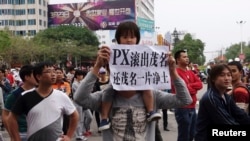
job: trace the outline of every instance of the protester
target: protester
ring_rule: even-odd
[[[15,83],[15,79],[13,73],[12,73],[10,68],[6,69],[6,74],[5,72],[6,77],[9,81],[11,86],[12,86],[12,89],[14,89],[16,84]]]
[[[82,110],[84,109],[79,105],[75,103],[74,103],[79,114],[79,120],[77,126],[76,133],[75,131],[76,139],[77,140],[84,140],[84,141],[88,139],[89,138],[87,138],[83,135],[82,135],[85,131],[86,133],[86,129],[84,129],[85,127],[83,126],[84,122],[85,117],[86,118],[88,118],[90,117],[86,114],[87,112],[84,112],[87,110]],[[79,70],[75,70],[75,73],[73,78],[72,79],[73,82],[71,82],[72,84],[72,90],[73,96],[74,94],[84,77],[86,76],[87,72],[85,71]],[[87,108],[88,112],[89,111],[88,109]],[[92,115],[90,116],[92,117]],[[92,118],[90,119],[92,120]]]
[[[207,77],[207,89],[209,89],[211,84],[208,82],[210,82],[209,78],[210,79],[209,75],[210,77],[210,72],[213,67],[214,67],[215,63],[214,61],[210,61],[208,66],[207,67],[206,71]]]
[[[196,110],[197,94],[198,90],[202,89],[202,83],[201,81],[195,73],[191,70],[187,70],[190,61],[188,57],[187,52],[183,50],[180,50],[175,53],[175,58],[177,66],[177,72],[182,79],[183,79],[190,94],[192,98],[193,102],[189,105],[175,109],[175,116],[178,127],[178,137],[177,141],[192,141],[194,138],[195,132],[196,114]],[[173,85],[172,90],[174,94],[177,88],[176,89]]]
[[[3,94],[3,99],[5,104],[5,101],[10,92],[11,92],[12,88],[12,87],[9,81],[5,76],[5,69],[1,68],[0,71],[0,87],[2,88]]]
[[[59,67],[55,68],[56,74],[57,78],[56,76],[56,81],[52,86],[53,88],[63,92],[64,93],[70,97],[71,91],[70,81],[69,83],[65,78],[64,73],[62,68],[57,68]],[[63,120],[63,130],[64,134],[66,134],[69,127],[68,128],[69,124],[69,117],[68,115],[64,115]]]
[[[231,96],[229,96],[226,92],[229,85],[230,87],[232,80],[232,74],[229,67],[225,64],[218,64],[220,65],[216,65],[211,69],[210,74],[210,80],[211,86],[203,96],[200,101],[196,127],[196,131],[195,140],[198,141],[207,141],[208,139],[208,133],[212,132],[210,131],[209,130],[209,126],[218,125],[235,125],[250,124],[250,117],[241,109],[237,106]]]
[[[140,30],[138,26],[133,22],[124,22],[118,25],[115,35],[115,36],[117,43],[120,44],[132,45],[139,44],[140,40]],[[149,122],[155,120],[157,120],[161,118],[161,114],[155,111],[154,110],[154,99],[152,94],[150,90],[146,90],[142,92],[144,104],[146,108],[147,114],[147,119]],[[108,96],[104,96],[102,104],[101,117],[102,119],[100,125],[99,130],[105,130],[110,128],[110,123],[108,119],[108,115],[110,111],[110,109],[112,105],[112,97]],[[133,93],[127,94],[121,94],[123,97],[128,98],[128,94],[130,98],[131,97],[137,93]],[[110,98],[105,98],[105,97],[109,97]]]
[[[18,132],[17,116],[24,114],[26,115],[27,125],[28,125],[27,130],[27,137],[29,141],[55,141],[59,139],[66,141],[70,141],[74,134],[77,125],[78,119],[78,114],[75,107],[69,97],[64,93],[58,90],[53,89],[52,85],[56,82],[56,72],[52,63],[43,62],[39,63],[34,67],[33,74],[35,78],[38,83],[38,87],[36,89],[32,89],[24,92],[17,101],[11,112],[8,120],[8,124],[11,128],[10,129],[12,134],[15,141],[21,141]],[[70,117],[70,125],[66,134],[63,136],[62,125],[62,118],[64,114],[69,115]]]
[[[31,65],[25,65],[21,67],[19,74],[21,79],[23,83],[22,86],[18,87],[14,90],[8,95],[5,103],[5,107],[2,112],[3,112],[2,115],[3,120],[6,124],[4,125],[7,125],[7,122],[9,114],[12,108],[17,100],[21,95],[24,91],[29,90],[33,88],[38,84],[33,76],[33,66]],[[18,129],[20,137],[22,141],[27,141],[27,127],[26,116],[23,114],[18,117]],[[8,132],[12,140],[13,140],[12,133]],[[6,128],[9,132],[10,127],[11,128],[10,126],[6,126]]]
[[[231,71],[232,75],[232,85],[233,89],[232,90],[229,94],[233,95],[232,96],[232,97],[236,103],[237,106],[242,109],[247,113],[249,113],[249,102],[250,104],[249,92],[248,88],[247,88],[245,83],[242,82],[243,71],[243,67],[241,63],[238,61],[233,61],[229,63],[228,64],[228,65]]]
[[[136,140],[155,141],[155,121],[151,122],[147,122],[146,115],[146,111],[145,106],[143,100],[143,95],[134,90],[120,91],[115,91],[109,84],[103,91],[99,91],[92,93],[92,89],[98,77],[99,71],[102,66],[106,66],[109,61],[110,57],[110,49],[107,47],[102,47],[98,52],[96,63],[91,71],[87,75],[83,81],[78,88],[74,96],[76,102],[84,107],[89,108],[93,110],[100,110],[102,101],[103,94],[110,94],[114,97],[113,102],[109,116],[111,123],[111,128],[107,129],[102,132],[103,141],[126,140]],[[183,106],[191,103],[192,100],[183,81],[179,76],[176,71],[175,65],[175,61],[170,53],[168,57],[168,62],[169,66],[170,76],[174,84],[177,89],[176,95],[171,94],[164,92],[160,90],[156,90],[150,91],[153,93],[154,107],[154,111],[161,109],[177,107]],[[128,31],[125,37],[130,39],[130,35],[134,31]]]

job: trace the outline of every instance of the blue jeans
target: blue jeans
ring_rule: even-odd
[[[192,141],[194,138],[195,132],[196,116],[196,112],[195,108],[176,108],[175,111],[175,116],[178,127],[178,137],[177,141]]]

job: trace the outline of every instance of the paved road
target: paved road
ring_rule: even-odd
[[[159,124],[162,136],[164,140],[174,141],[177,140],[177,125],[175,120],[174,113],[169,111],[168,114],[168,127],[170,131],[164,131],[163,128],[163,124],[161,119],[159,122]],[[94,118],[93,121],[91,125],[92,136],[90,137],[88,137],[88,141],[102,141],[101,136],[102,135],[97,132],[97,126],[95,120]],[[199,101],[199,99],[200,99],[206,90],[207,89],[207,85],[204,85],[202,90],[199,91],[197,96]],[[1,131],[2,136],[4,137],[4,141],[10,141],[8,134],[6,131]],[[197,108],[198,110],[198,106],[199,102],[197,102]],[[71,140],[74,141],[75,141],[75,139]],[[1,138],[0,140],[1,141]]]

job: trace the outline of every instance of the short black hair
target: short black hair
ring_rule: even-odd
[[[87,75],[87,71],[80,70],[76,70],[74,76],[75,79],[78,75],[81,75],[86,76]]]
[[[120,37],[125,35],[125,36],[129,34],[130,32],[133,35],[135,35],[137,39],[136,44],[139,44],[140,40],[140,29],[137,25],[137,24],[131,21],[125,21],[127,22],[123,22],[118,25],[115,35],[115,38],[118,44],[120,44]]]
[[[184,50],[178,50],[174,55],[175,60],[177,60],[179,57],[180,59],[181,53],[186,53],[186,51]]]
[[[231,75],[232,75],[231,71],[227,64],[219,64],[217,65],[216,65],[212,68],[211,69],[209,74],[210,80],[209,78],[209,82],[213,88],[214,86],[215,88],[215,85],[214,80],[221,74],[223,70],[228,69],[230,71]]]
[[[19,75],[22,81],[25,82],[26,80],[25,81],[25,76],[29,76],[33,75],[33,71],[34,67],[33,65],[23,65],[20,70],[19,73]]]
[[[39,82],[37,78],[36,79],[36,75],[41,75],[42,74],[45,67],[54,67],[53,64],[54,63],[48,62],[39,62],[41,63],[37,63],[34,67],[33,73],[34,77],[35,78],[37,82]]]
[[[62,72],[64,72],[62,68],[58,67],[54,69],[57,70],[55,71],[60,70]]]
[[[243,71],[243,67],[241,63],[238,61],[231,61],[233,62],[229,62],[228,65],[232,65],[237,67],[239,71]]]
[[[6,70],[4,68],[0,68],[0,71],[3,73],[5,73]]]

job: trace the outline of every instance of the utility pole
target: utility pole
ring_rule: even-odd
[[[243,43],[242,38],[242,33],[243,29],[242,31],[243,25],[247,22],[245,21],[241,21],[243,20],[235,22],[240,25],[240,39],[241,37],[240,41],[241,39],[240,44],[240,59],[242,63],[243,61],[244,56],[243,58],[243,52],[242,41]]]

